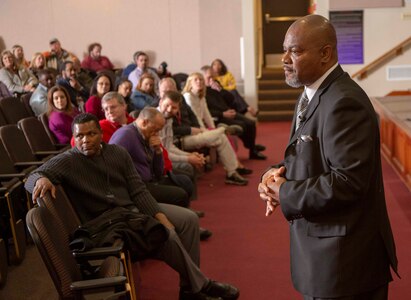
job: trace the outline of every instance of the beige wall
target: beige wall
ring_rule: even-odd
[[[97,41],[103,45],[103,55],[107,55],[118,68],[131,62],[132,55],[137,49],[149,52],[153,66],[166,60],[172,72],[191,72],[199,70],[202,65],[210,63],[212,59],[219,57],[225,61],[236,77],[240,78],[240,38],[242,34],[241,7],[241,0],[147,0],[71,0],[67,1],[55,0],[0,0],[0,49],[10,48],[15,44],[21,44],[24,48],[28,60],[34,52],[48,50],[48,41],[53,37],[58,37],[64,48],[75,53],[81,60],[89,43]]]
[[[210,63],[212,59],[218,57],[224,60],[241,85],[240,37],[244,35],[244,92],[248,101],[252,104],[256,102],[255,75],[254,19],[253,0],[116,0],[71,0],[67,1],[55,0],[0,0],[0,51],[17,43],[23,45],[28,59],[34,52],[48,50],[48,40],[53,37],[58,37],[62,43],[63,47],[82,57],[89,43],[97,41],[103,45],[103,54],[109,56],[115,65],[120,67],[129,63],[135,50],[147,50],[151,56],[153,65],[157,65],[163,61],[167,61],[172,72],[183,72],[190,73],[199,69],[202,65]],[[411,13],[411,3],[402,8],[377,8],[364,10],[364,38],[365,64],[370,62],[411,35],[411,21],[401,19],[402,13]],[[389,62],[367,79],[358,82],[370,96],[380,96],[396,89],[411,89],[411,83],[407,81],[386,82],[386,66],[390,65],[411,64],[411,49],[404,54]],[[329,0],[317,0],[317,12],[328,17]],[[345,65],[344,69],[352,74],[365,65]]]
[[[393,48],[395,46],[411,36],[411,20],[402,20],[402,13],[411,13],[411,5],[407,4],[405,7],[383,8],[376,8],[364,9],[364,64],[360,65],[343,65],[343,67],[348,73],[353,74],[360,69]],[[411,81],[386,81],[386,72],[387,66],[405,65],[411,65],[411,47],[403,55],[399,56],[388,62],[364,80],[356,80],[370,96],[383,96],[393,90],[406,90],[411,89]],[[317,0],[318,13],[323,15],[328,18],[329,0]]]

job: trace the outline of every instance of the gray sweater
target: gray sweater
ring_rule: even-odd
[[[54,184],[61,184],[65,190],[69,197],[82,222],[93,219],[105,211],[115,206],[120,206],[130,208],[137,207],[140,212],[152,216],[161,211],[156,201],[151,195],[135,169],[132,161],[128,153],[121,147],[114,145],[109,145],[102,143],[102,150],[100,155],[91,158],[84,155],[75,148],[69,150],[53,158],[31,173],[25,185],[26,188],[31,194],[37,180],[41,177],[46,177]]]

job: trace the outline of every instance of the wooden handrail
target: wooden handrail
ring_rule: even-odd
[[[256,19],[257,36],[256,40],[257,56],[257,79],[261,79],[262,75],[262,70],[264,62],[264,55],[263,51],[264,47],[263,45],[262,18],[262,2],[263,1],[260,0],[256,1],[256,3],[255,9],[257,20]]]
[[[384,63],[385,63],[391,59],[402,54],[407,49],[411,46],[411,37],[410,37],[405,40],[399,44],[370,63],[352,75],[351,77],[354,78],[358,77],[359,80],[365,79],[368,75],[378,67]]]

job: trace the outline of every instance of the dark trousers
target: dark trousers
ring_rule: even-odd
[[[304,295],[304,300],[333,300],[331,299],[340,300],[387,300],[388,298],[388,284],[387,284],[371,291],[364,293],[356,295],[344,297],[334,298],[325,298],[313,297]]]
[[[189,196],[185,190],[175,185],[169,178],[165,177],[158,182],[150,182],[146,183],[147,188],[151,194],[157,202],[162,203],[171,204],[183,207],[189,207],[190,201]]]
[[[220,123],[224,123],[228,125],[237,125],[241,126],[243,130],[243,134],[240,137],[244,145],[244,147],[250,150],[254,150],[255,146],[256,132],[256,123],[248,118],[241,114],[237,113],[234,119],[223,118],[219,120]]]

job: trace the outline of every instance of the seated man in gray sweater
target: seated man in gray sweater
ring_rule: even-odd
[[[152,216],[165,226],[169,232],[169,238],[153,257],[164,261],[180,274],[180,299],[237,299],[239,295],[238,289],[228,284],[221,283],[208,279],[199,268],[199,243],[198,218],[192,211],[178,206],[157,203],[146,188],[137,172],[127,151],[117,145],[109,145],[102,142],[102,135],[97,118],[90,114],[80,114],[74,120],[72,125],[75,147],[49,160],[30,175],[25,185],[26,189],[33,195],[33,200],[49,191],[55,196],[55,184],[61,184],[73,202],[74,207],[83,223],[93,219],[114,206],[118,206],[133,210]]]

